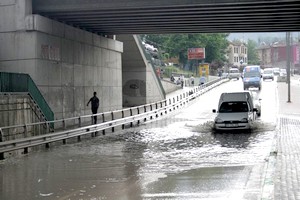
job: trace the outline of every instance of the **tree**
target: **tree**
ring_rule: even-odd
[[[247,46],[248,52],[248,64],[250,64],[259,65],[260,63],[256,49],[258,45],[257,44],[254,40],[250,40],[249,38]]]
[[[178,57],[180,62],[180,63],[184,64],[188,63],[192,65],[196,62],[195,60],[189,61],[187,56],[188,48],[205,48],[206,55],[205,62],[211,63],[215,63],[217,67],[226,61],[225,55],[228,44],[227,38],[229,34],[221,33],[215,33],[213,34],[182,34],[160,35],[143,35],[144,40],[150,44],[157,45],[166,52],[169,53],[170,57]]]

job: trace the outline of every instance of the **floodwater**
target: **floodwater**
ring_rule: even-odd
[[[276,99],[276,82],[264,82],[263,88],[260,94],[262,101],[262,115],[255,123],[251,132],[239,132],[217,133],[212,130],[214,115],[211,110],[216,108],[220,94],[225,91],[242,91],[242,81],[230,81],[195,100],[188,106],[156,121],[147,123],[137,127],[85,140],[79,143],[52,146],[49,150],[42,150],[19,157],[11,158],[0,162],[1,185],[0,190],[0,200],[21,199],[90,199],[94,200],[103,199],[123,200],[180,199],[259,199],[260,195],[265,164],[271,149],[276,131],[277,100]]]

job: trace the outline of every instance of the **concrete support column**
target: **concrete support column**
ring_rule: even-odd
[[[25,30],[25,24],[26,16],[31,15],[32,13],[32,0],[16,0],[16,6],[14,15],[16,15],[16,30]]]

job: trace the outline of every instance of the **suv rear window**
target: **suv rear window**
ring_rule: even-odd
[[[239,73],[239,70],[237,69],[231,69],[230,68],[229,73]]]

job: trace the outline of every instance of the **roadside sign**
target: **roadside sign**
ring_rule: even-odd
[[[189,48],[188,51],[188,58],[189,60],[196,59],[198,60],[205,59],[205,48]]]

